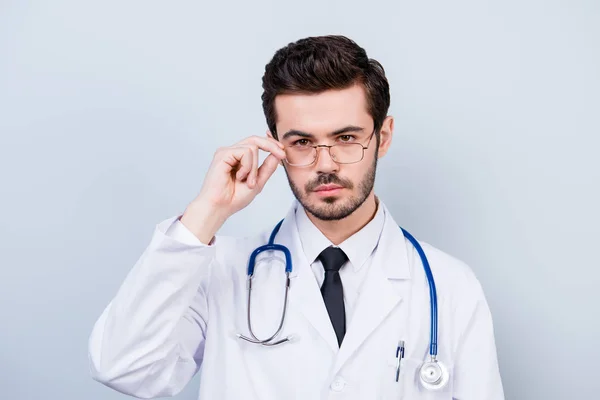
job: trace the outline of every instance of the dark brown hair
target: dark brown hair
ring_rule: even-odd
[[[377,61],[368,57],[366,51],[349,38],[337,35],[302,38],[278,50],[266,66],[262,81],[263,93],[261,97],[265,116],[269,130],[277,139],[276,122],[275,97],[280,94],[301,93],[318,93],[333,89],[345,89],[357,83],[362,84],[365,90],[368,110],[373,119],[377,137],[379,140],[379,131],[387,114],[390,103],[389,85],[382,65]]]

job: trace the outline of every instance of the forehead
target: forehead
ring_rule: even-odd
[[[316,94],[286,94],[278,95],[275,100],[275,106],[277,117],[276,127],[279,134],[291,129],[300,130],[318,135],[327,133],[348,125],[354,125],[363,127],[367,129],[372,125],[372,118],[369,114],[367,108],[366,94],[362,85],[355,85],[348,88],[337,90],[330,90]]]

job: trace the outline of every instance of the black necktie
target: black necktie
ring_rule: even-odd
[[[348,259],[346,255],[340,248],[329,247],[322,251],[318,258],[323,264],[325,271],[325,275],[323,284],[321,288],[321,292],[331,321],[337,337],[338,345],[341,345],[345,333],[346,327],[345,310],[343,296],[343,289],[341,279],[339,273],[339,269]]]

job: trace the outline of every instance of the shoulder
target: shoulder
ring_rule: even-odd
[[[436,286],[438,293],[438,297],[451,301],[456,306],[460,304],[468,303],[474,306],[481,300],[485,300],[482,286],[472,267],[464,261],[426,242],[419,241],[428,260]],[[413,257],[416,257],[416,261],[420,261],[418,254],[415,249]]]
[[[245,271],[249,257],[253,251],[259,247],[268,243],[269,238],[271,231],[266,229],[247,236],[241,236],[222,234],[217,234],[211,244],[215,249],[215,260],[220,267],[228,269],[232,267],[240,267]]]

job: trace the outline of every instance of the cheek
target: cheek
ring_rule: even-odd
[[[355,185],[361,181],[366,175],[368,171],[368,166],[360,164],[360,166],[358,165],[350,167],[343,171],[340,171],[340,177],[352,181]]]
[[[311,179],[311,175],[309,172],[296,169],[288,169],[287,174],[288,178],[294,186],[303,189],[306,183]]]

